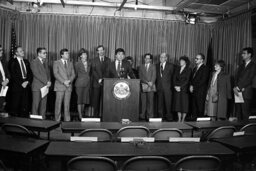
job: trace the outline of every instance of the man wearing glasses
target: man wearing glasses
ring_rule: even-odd
[[[47,95],[43,97],[41,95],[41,88],[45,87],[46,86],[49,90],[49,88],[51,85],[49,68],[48,67],[46,59],[47,57],[47,53],[46,48],[42,47],[38,47],[40,48],[37,48],[37,58],[34,59],[31,63],[31,69],[33,74],[32,91],[33,100],[32,105],[32,114],[42,116],[44,120],[45,118],[46,109],[47,99]]]
[[[191,103],[192,111],[191,119],[194,120],[198,117],[202,117],[204,116],[204,112],[206,96],[208,82],[209,76],[209,70],[207,66],[205,65],[204,64],[205,57],[204,54],[200,53],[196,55],[195,62],[196,66],[193,70],[190,85],[190,91],[192,96]]]

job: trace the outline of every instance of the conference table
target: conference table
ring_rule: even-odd
[[[27,170],[31,170],[31,169],[33,158],[38,156],[43,153],[47,146],[49,142],[48,140],[42,140],[31,138],[18,136],[14,136],[2,134],[0,134],[0,157],[3,161],[7,160],[11,162],[17,167],[18,167],[18,163],[22,160],[27,161],[24,163],[28,163],[28,167]]]
[[[191,131],[191,135],[192,133],[192,128],[191,126],[184,123],[172,122],[132,122],[127,124],[123,124],[120,122],[62,122],[61,127],[62,131],[65,133],[72,133],[70,134],[74,135],[74,133],[79,133],[84,130],[87,129],[98,129],[100,128],[107,129],[113,132],[117,132],[120,128],[128,126],[142,126],[146,127],[152,132],[161,128],[176,128],[185,131]]]
[[[227,138],[225,138],[213,139],[214,142],[217,142],[222,144],[229,148],[238,153],[244,153],[242,152],[251,153],[255,153],[256,155],[256,135],[246,135],[242,136],[235,136]]]
[[[50,138],[50,131],[59,127],[60,123],[55,121],[47,120],[34,119],[18,117],[0,117],[0,125],[5,124],[5,123],[21,125],[33,131],[37,131],[38,133],[43,132],[47,132],[47,137],[49,141]]]
[[[99,156],[108,157],[118,162],[119,164],[132,157],[139,156],[163,156],[169,158],[173,162],[182,157],[192,155],[212,155],[220,157],[223,160],[230,160],[234,158],[234,152],[228,148],[218,143],[212,142],[203,142],[193,143],[189,142],[167,143],[147,143],[140,145],[131,142],[127,143],[115,142],[117,143],[109,142],[51,142],[45,152],[45,154],[49,161],[55,164],[49,164],[54,167],[64,167],[68,160],[74,157],[79,156]],[[49,170],[58,169],[56,168],[52,169]]]
[[[214,139],[213,141],[221,144],[229,148],[235,152],[237,156],[238,162],[242,164],[242,168],[247,168],[245,167],[251,166],[252,168],[252,162],[255,158],[256,154],[256,135],[246,135],[242,136],[237,136],[226,138]]]
[[[250,123],[256,123],[256,121],[254,118],[253,120],[239,121],[227,121],[229,120],[221,121],[199,121],[187,122],[185,123],[192,127],[193,127],[192,133],[192,135],[194,130],[200,131],[201,130],[205,130],[210,131],[219,127],[224,126],[233,126],[237,128],[238,130],[242,127]]]

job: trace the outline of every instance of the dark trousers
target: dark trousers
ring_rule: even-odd
[[[24,117],[29,117],[29,109],[30,103],[29,92],[29,88],[26,88],[22,90],[24,91],[12,91],[11,94],[11,103],[10,110],[9,114],[13,116]]]
[[[205,90],[201,90],[201,92],[198,92],[192,93],[191,104],[192,110],[192,114],[191,118],[194,119],[196,119],[198,117],[203,117],[205,112],[205,106],[206,96],[206,92],[203,91]]]
[[[173,120],[173,117],[171,112],[172,96],[171,90],[168,90],[164,89],[162,90],[158,90],[157,92],[158,106],[157,104],[158,108],[158,113],[159,117],[166,119],[170,121]]]
[[[5,110],[5,97],[0,97],[0,112],[4,112]]]
[[[239,120],[248,120],[251,112],[251,108],[250,107],[251,103],[251,99],[244,99],[244,103],[236,103],[235,106],[235,112],[238,119]]]
[[[93,110],[94,110],[93,115],[95,117],[99,117],[101,116],[100,112],[102,111],[101,106],[103,94],[103,88],[101,87],[93,87],[92,92],[93,90],[92,95],[92,101],[91,99]]]

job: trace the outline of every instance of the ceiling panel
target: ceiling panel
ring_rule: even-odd
[[[220,5],[228,1],[229,0],[198,0],[197,3],[206,4],[219,5]]]

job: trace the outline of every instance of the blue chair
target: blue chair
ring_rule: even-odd
[[[126,137],[148,137],[150,133],[149,129],[143,126],[126,126],[128,127],[124,127],[120,129],[117,131],[116,136],[117,138]]]
[[[67,165],[68,171],[115,171],[117,170],[117,166],[115,162],[112,160],[108,158],[102,157],[78,156],[80,157],[76,157],[68,161]]]
[[[37,138],[39,137],[32,131],[21,125],[15,124],[5,123],[7,124],[2,125],[2,127],[1,127],[4,133],[5,132],[6,134],[13,135],[24,136],[28,137]]]
[[[137,156],[139,157],[134,157],[130,159],[127,160],[123,165],[121,170],[124,171],[169,171],[171,167],[171,162],[166,158],[159,156]]]
[[[255,135],[256,133],[256,123],[251,123],[249,124],[248,124],[241,128],[240,131],[244,131],[246,135]]]
[[[183,136],[183,132],[180,130],[176,128],[161,128],[163,129],[159,129],[152,133],[151,137],[154,137],[155,139],[155,141],[169,141],[169,138],[172,137],[181,137]]]
[[[212,156],[187,156],[189,157],[185,157],[176,162],[176,163],[174,166],[174,170],[177,171],[219,171],[221,167],[221,162],[219,158]]]
[[[217,128],[210,133],[206,138],[207,141],[211,141],[213,139],[223,138],[232,137],[234,132],[236,131],[236,128],[233,126],[223,126],[218,128]]]
[[[79,136],[86,137],[97,137],[99,142],[111,142],[112,140],[113,135],[112,132],[106,129],[87,129],[83,131],[79,134]]]

